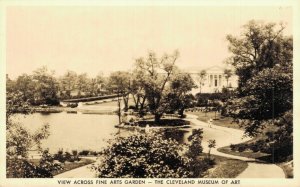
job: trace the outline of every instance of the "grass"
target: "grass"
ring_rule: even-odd
[[[237,129],[241,129],[241,127],[237,124],[239,123],[233,122],[233,118],[229,117],[225,117],[223,116],[219,113],[217,111],[216,115],[215,112],[204,112],[198,111],[196,112],[187,112],[188,114],[192,114],[197,116],[198,117],[197,119],[201,121],[206,122],[210,119],[213,119],[213,124],[219,126],[231,128]]]
[[[95,162],[94,160],[85,158],[81,158],[81,160],[77,162],[66,162],[62,164],[63,168],[62,170],[59,170],[52,173],[53,175],[54,176],[71,170],[87,165]],[[40,164],[39,163],[39,159],[31,159],[30,162],[36,165]]]
[[[240,160],[232,159],[220,156],[215,155],[211,155],[211,157],[215,160],[215,164],[212,169],[211,167],[208,171],[208,174],[204,177],[207,178],[235,178],[241,173],[248,167],[248,163],[244,161]],[[206,155],[207,157],[207,154],[203,154]]]

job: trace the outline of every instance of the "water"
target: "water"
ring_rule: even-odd
[[[70,113],[62,112],[60,113],[36,113],[24,116],[20,114],[15,116],[14,120],[25,126],[30,132],[34,132],[46,123],[50,125],[50,136],[45,140],[43,140],[42,145],[43,148],[49,148],[49,151],[53,153],[58,151],[60,148],[66,151],[79,150],[77,151],[88,150],[99,151],[108,145],[107,140],[113,139],[117,132],[119,136],[127,136],[135,132],[134,130],[120,129],[113,126],[118,124],[118,116],[116,115],[83,114],[77,113]],[[190,129],[166,129],[164,131],[165,137],[175,139],[181,143],[184,143],[190,133]]]

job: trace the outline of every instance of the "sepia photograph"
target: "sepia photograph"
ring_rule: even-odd
[[[4,162],[2,176],[8,180],[29,178],[33,179],[42,178],[54,180],[56,184],[113,184],[103,179],[115,179],[114,184],[166,184],[170,185],[189,184],[221,184],[220,178],[232,179],[231,184],[239,185],[242,179],[269,179],[294,181],[294,160],[295,154],[294,135],[294,95],[294,47],[295,9],[289,5],[247,6],[242,4],[221,6],[194,6],[190,5],[174,6],[170,3],[163,5],[103,5],[47,5],[13,4],[5,7],[3,29],[5,40],[1,39],[6,57],[1,59],[1,74],[3,78],[5,107],[1,110],[4,126],[1,150]],[[77,182],[70,179],[82,179]]]

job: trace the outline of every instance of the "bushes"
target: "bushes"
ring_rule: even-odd
[[[251,146],[247,145],[249,144],[242,143],[240,144],[232,144],[230,145],[230,149],[233,151],[243,152],[248,149],[250,149]]]
[[[59,150],[55,155],[54,153],[54,160],[58,160],[59,162],[63,163],[67,161],[69,162],[80,161],[80,159],[77,153],[78,152],[73,150],[72,153],[72,154],[68,152],[63,153],[63,150]]]
[[[240,144],[242,145],[238,146],[238,150],[239,152],[243,152],[248,148],[246,147],[249,147],[244,144]]]
[[[201,148],[201,132],[195,131],[194,136],[190,138],[194,143],[197,142],[197,145],[190,145],[190,147],[183,147],[186,145],[180,145],[177,141],[170,139],[164,139],[160,133],[141,135],[134,135],[127,137],[117,137],[107,149],[103,150],[103,156],[101,161],[94,168],[97,173],[97,176],[103,178],[164,178],[198,177],[209,167],[206,162],[200,159],[194,159],[200,154],[202,149],[194,151],[194,147]],[[182,154],[182,150],[189,150],[187,155],[186,153]]]
[[[54,162],[54,158],[51,156],[47,150],[45,150],[42,155],[42,157],[39,162],[35,164],[31,162],[24,158],[16,158],[18,157],[11,158],[7,158],[7,171],[6,169],[7,178],[50,178],[54,177],[52,173],[58,170],[62,170],[62,166],[59,164]]]
[[[78,154],[82,156],[87,156],[88,155],[90,151],[88,150],[83,150],[78,153]]]
[[[197,106],[200,107],[212,106],[213,103],[210,104],[209,101],[216,100],[224,102],[228,99],[229,95],[230,94],[224,93],[198,93],[197,95],[196,93]]]

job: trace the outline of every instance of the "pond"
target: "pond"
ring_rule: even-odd
[[[100,151],[102,148],[107,146],[107,140],[113,139],[116,134],[119,136],[127,136],[135,132],[135,130],[121,129],[114,126],[118,123],[118,115],[87,114],[62,112],[60,113],[36,113],[24,116],[20,114],[14,117],[14,121],[19,122],[32,132],[36,131],[38,129],[44,124],[50,124],[50,136],[45,140],[43,140],[42,147],[45,148],[49,148],[50,152],[54,153],[61,149],[65,151],[79,150],[77,151],[86,150]],[[177,140],[181,143],[185,142],[191,131],[191,128],[180,129],[179,127],[175,129],[165,129],[164,132],[165,137],[169,138],[173,138]]]

